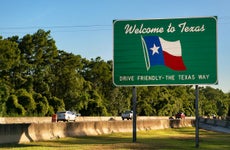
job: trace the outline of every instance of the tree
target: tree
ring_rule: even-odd
[[[6,89],[6,86],[10,93],[13,87],[15,87],[16,78],[16,74],[11,70],[15,70],[13,69],[18,66],[19,61],[20,57],[20,51],[18,47],[18,44],[14,41],[7,39],[0,39],[0,72],[1,86],[5,87]],[[4,99],[0,100],[1,101]]]
[[[200,89],[200,93],[204,95],[205,99],[201,102],[203,104],[203,108],[202,106],[204,112],[203,115],[211,115],[226,116],[228,112],[229,107],[227,101],[226,102],[227,97],[225,95],[221,90],[212,88],[212,87],[207,86],[206,88],[202,88]]]
[[[111,60],[105,61],[98,57],[94,59],[88,60],[80,56],[57,49],[54,39],[50,36],[51,32],[40,29],[33,34],[27,34],[21,38],[14,36],[4,39],[0,35],[0,116],[6,115],[38,115],[40,116],[51,115],[61,110],[71,110],[79,112],[83,115],[120,115],[123,111],[132,109],[132,87],[115,87],[112,82],[112,75],[113,63]],[[181,110],[187,115],[194,115],[195,90],[190,86],[147,86],[137,88],[137,115],[173,115]],[[229,115],[230,101],[229,93],[225,95],[221,90],[208,87],[200,87],[199,92],[199,111],[201,115],[210,115],[215,114],[221,116]]]
[[[86,106],[89,100],[89,97],[88,92],[91,88],[91,84],[84,79],[79,73],[82,69],[82,59],[80,56],[76,56],[72,54],[64,52],[65,51],[59,51],[59,55],[58,55],[56,63],[52,65],[51,70],[51,71],[53,75],[52,80],[54,81],[49,85],[52,95],[64,100],[65,105],[66,109],[70,110],[74,109],[74,110],[78,111]]]
[[[0,79],[0,116],[1,116],[5,115],[6,111],[6,108],[5,103],[10,95],[10,89],[5,82]]]
[[[12,116],[24,116],[26,113],[26,111],[22,105],[18,103],[18,99],[16,95],[11,95],[6,102],[6,106],[7,110],[6,111],[7,115]]]
[[[8,71],[9,70],[15,66],[19,63],[20,50],[18,48],[18,44],[15,42],[9,41],[11,40],[4,39],[0,39],[0,72],[2,77],[4,71]]]
[[[228,107],[227,116],[230,116],[230,92],[225,94],[226,96],[226,102]]]
[[[110,113],[113,117],[114,116],[118,115],[127,110],[131,110],[132,108],[131,104],[132,94],[132,89],[127,87],[116,87],[110,91],[110,95],[107,97],[108,101],[103,102],[105,103],[106,102],[106,104],[105,104],[109,115]]]
[[[27,115],[33,115],[33,113],[36,108],[36,104],[31,93],[29,93],[24,89],[19,89],[16,93],[16,94],[18,101],[19,104],[22,105],[25,110]]]
[[[35,93],[34,92],[33,97],[36,103],[36,108],[34,112],[36,114],[40,116],[44,116],[48,114],[49,109],[49,105],[48,101],[46,97],[41,95],[40,93]]]
[[[156,115],[157,111],[153,106],[155,105],[154,100],[157,96],[157,93],[155,91],[156,88],[154,87],[150,87],[151,86],[147,87],[143,87],[137,88],[137,114],[141,115],[142,116],[148,115],[146,116]]]
[[[90,91],[90,96],[91,94],[90,101],[89,100],[88,104],[86,108],[81,110],[81,112],[83,115],[90,116],[106,116],[107,114],[107,110],[103,103],[103,101],[100,96],[97,92],[98,91],[92,90],[94,91]]]
[[[49,110],[49,114],[53,114],[57,112],[57,111],[61,111],[65,110],[65,104],[63,100],[56,97],[52,97],[49,101],[50,106],[48,107],[50,107]]]
[[[93,90],[99,95],[103,102],[102,105],[103,105],[102,108],[109,108],[111,99],[110,96],[111,96],[111,92],[114,88],[113,84],[112,83],[112,62],[110,61],[106,62],[100,59],[102,58],[98,57],[95,59],[91,59],[91,61],[84,61],[83,68],[84,69],[80,72],[82,76],[83,76],[85,80],[90,82],[91,83],[90,85]],[[109,109],[105,111],[110,113],[110,109]],[[92,97],[94,97],[94,95],[89,95]],[[94,109],[92,108],[87,108],[90,109]]]
[[[35,34],[31,35],[28,34],[21,39],[19,45],[19,47],[21,51],[21,64],[19,70],[20,75],[26,80],[27,80],[28,76],[32,77],[33,85],[33,90],[38,93],[40,93],[48,97],[51,97],[48,83],[51,82],[51,78],[50,74],[51,69],[50,68],[55,61],[56,56],[57,57],[58,53],[57,46],[56,48],[55,41],[51,38],[50,33],[50,31],[44,32],[46,31],[39,29]]]
[[[195,114],[195,92],[194,88],[191,87],[193,86],[186,86],[185,89],[185,95],[182,97],[184,97],[183,99],[183,103],[184,113],[188,116],[194,116]]]

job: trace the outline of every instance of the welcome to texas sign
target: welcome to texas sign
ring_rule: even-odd
[[[166,85],[189,84],[217,84],[217,25],[217,17],[201,17],[197,18],[185,18],[163,19],[133,20],[114,20],[113,23],[113,59],[114,63],[113,70],[113,81],[115,85],[120,86],[156,85]]]

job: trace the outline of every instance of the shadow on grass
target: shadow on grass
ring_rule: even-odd
[[[3,148],[17,148],[15,147],[20,148],[32,147],[36,147],[39,145],[27,144],[22,144],[14,143],[10,143],[8,144],[0,144],[0,149]]]
[[[42,142],[34,142],[26,144],[8,144],[4,146],[8,148],[11,147],[18,147],[22,150],[24,146],[26,150],[30,148],[35,148],[39,147],[40,150],[41,148],[46,149],[65,149],[67,148],[71,150],[74,149],[82,149],[86,150],[97,149],[103,150],[104,149],[133,149],[137,150],[142,149],[142,150],[163,149],[181,149],[192,150],[196,149],[195,146],[195,128],[181,128],[177,129],[173,129],[159,130],[153,130],[143,131],[137,132],[137,142],[132,142],[132,133],[116,133],[108,135],[92,136],[72,137],[64,138]],[[214,132],[207,131],[203,130],[200,130],[200,146],[199,150],[208,149],[208,150],[225,149],[230,149],[229,140],[230,138],[230,134],[225,134]]]
[[[51,149],[66,149],[64,148],[68,147],[71,149],[82,149],[94,149],[95,147],[98,149],[141,149],[145,150],[152,149],[167,148],[171,148],[174,146],[169,143],[171,142],[167,142],[162,145],[162,141],[167,141],[167,139],[163,138],[156,139],[152,138],[139,138],[137,142],[133,143],[131,134],[127,135],[127,133],[123,133],[125,134],[120,134],[118,135],[122,137],[117,137],[117,134],[108,135],[102,136],[91,136],[77,137],[58,139],[49,141],[41,142],[33,142],[26,144],[8,144],[0,145],[0,149],[3,148],[15,148],[26,149],[26,150],[31,148],[35,149],[37,148],[41,149],[41,147],[44,149],[48,148]],[[89,148],[84,148],[87,147]]]

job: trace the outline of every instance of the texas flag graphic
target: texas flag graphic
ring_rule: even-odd
[[[146,64],[147,71],[150,67],[160,65],[166,66],[171,69],[177,71],[181,71],[186,70],[186,66],[184,64],[182,57],[181,45],[179,40],[177,41],[167,41],[160,37],[156,36],[143,36],[145,37],[141,37],[142,41],[143,50]]]

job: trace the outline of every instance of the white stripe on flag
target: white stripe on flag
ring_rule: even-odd
[[[160,37],[159,38],[162,48],[162,50],[165,51],[170,54],[174,56],[182,56],[181,47],[180,40],[171,42],[172,41],[167,41]]]

